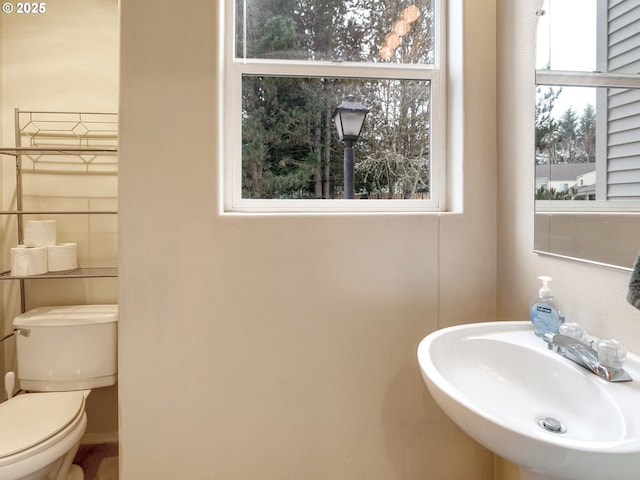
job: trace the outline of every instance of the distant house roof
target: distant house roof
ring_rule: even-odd
[[[536,180],[544,179],[549,181],[558,182],[560,181],[575,182],[578,176],[595,171],[596,167],[596,163],[572,163],[568,164],[548,164],[536,165]]]

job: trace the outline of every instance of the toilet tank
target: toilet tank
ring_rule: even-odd
[[[21,388],[28,391],[63,391],[91,389],[115,384],[117,379],[117,337],[118,305],[83,305],[40,307],[21,314],[14,319],[13,326],[20,331],[16,336],[16,343],[18,374]]]

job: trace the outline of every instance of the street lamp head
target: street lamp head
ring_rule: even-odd
[[[370,110],[359,102],[357,102],[353,96],[349,95],[344,100],[332,113],[332,119],[335,123],[340,141],[347,142],[357,142],[366,116]]]

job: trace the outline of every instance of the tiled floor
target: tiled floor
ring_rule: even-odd
[[[74,463],[81,466],[85,473],[85,480],[118,480],[119,476],[118,467],[118,443],[109,444],[81,445],[77,453]]]

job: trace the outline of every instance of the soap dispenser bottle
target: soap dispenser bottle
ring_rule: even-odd
[[[540,276],[539,278],[542,282],[542,286],[539,290],[538,297],[533,300],[530,310],[530,319],[533,325],[535,334],[540,338],[546,333],[557,333],[560,325],[564,323],[564,317],[554,300],[553,293],[548,283],[553,279],[547,276]]]

